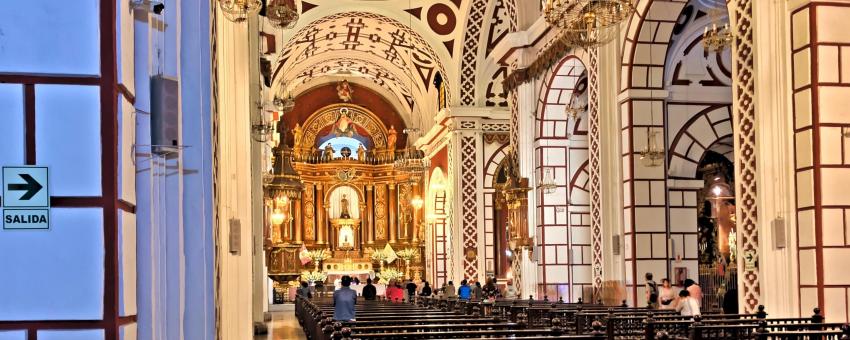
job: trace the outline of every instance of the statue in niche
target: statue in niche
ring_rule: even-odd
[[[366,150],[362,143],[358,147],[357,152],[357,156],[358,160],[363,161],[367,160],[366,159]]]
[[[295,126],[293,129],[294,145],[295,147],[299,146],[303,137],[303,129],[298,122]]]
[[[327,144],[324,149],[324,153],[323,156],[325,161],[329,161],[333,160],[334,149],[333,148],[331,145],[332,144]]]
[[[347,195],[343,194],[341,198],[340,203],[341,207],[340,218],[347,219],[351,218],[349,211],[349,202],[347,198]]]
[[[353,90],[348,81],[344,80],[339,82],[336,89],[338,93],[339,99],[344,102],[350,102],[353,98]]]
[[[394,151],[396,147],[397,136],[397,132],[394,128],[394,126],[391,126],[388,132],[387,141],[387,146],[388,150]]]

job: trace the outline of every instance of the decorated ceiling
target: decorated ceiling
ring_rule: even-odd
[[[517,3],[522,0],[300,0],[301,16],[296,27],[288,30],[277,29],[270,25],[263,25],[264,35],[275,39],[264,57],[269,61],[272,84],[270,93],[290,93],[296,96],[314,87],[347,79],[357,86],[365,86],[382,95],[396,107],[401,109],[403,118],[409,127],[419,127],[424,131],[431,127],[439,106],[436,79],[440,79],[445,87],[448,106],[508,106],[501,82],[508,71],[496,62],[491,54],[493,49],[508,33],[517,29]]]

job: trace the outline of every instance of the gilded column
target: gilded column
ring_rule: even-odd
[[[420,209],[413,208],[412,215],[411,227],[412,231],[412,242],[418,244],[420,241],[419,235],[421,226],[422,216],[422,207],[418,208]],[[421,184],[415,183],[413,187],[412,186],[413,193],[412,197],[418,197],[421,199],[422,195]]]
[[[373,218],[373,202],[374,196],[373,185],[367,185],[365,194],[366,198],[366,211],[365,215],[361,218],[364,222],[365,227],[366,243],[369,244],[374,244],[374,239],[375,235]]]
[[[389,197],[388,201],[389,207],[389,224],[388,228],[389,232],[389,243],[395,244],[397,240],[398,229],[397,231],[397,208],[398,198],[396,190],[396,185],[392,183],[388,185],[389,193]]]
[[[293,215],[294,221],[294,242],[298,243],[302,242],[303,238],[302,237],[302,231],[303,227],[301,215],[302,207],[302,203],[301,198],[297,198],[299,199],[294,200],[294,211]]]
[[[318,207],[317,212],[317,244],[322,245],[327,244],[326,240],[327,232],[327,224],[325,219],[325,215],[326,211],[324,207],[324,189],[321,184],[316,186],[316,199],[315,203]]]
[[[376,241],[382,241],[387,239],[387,187],[382,184],[374,186],[373,190],[374,198],[374,236]]]

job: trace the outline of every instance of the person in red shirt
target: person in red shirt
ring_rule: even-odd
[[[401,302],[404,297],[404,292],[401,287],[397,284],[396,280],[390,280],[385,291],[386,298],[393,302]]]

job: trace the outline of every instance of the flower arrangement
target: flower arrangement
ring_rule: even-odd
[[[392,280],[397,280],[403,278],[404,274],[402,272],[392,268],[382,268],[381,272],[375,274],[380,278],[383,283],[387,283]]]
[[[307,256],[311,258],[314,262],[319,262],[328,259],[332,257],[329,250],[327,249],[315,249],[317,250],[312,250],[307,252]]]
[[[388,256],[383,250],[377,249],[372,252],[371,257],[372,260],[375,261],[382,263],[387,260]]]
[[[406,248],[397,252],[397,256],[401,259],[407,262],[412,260],[417,257],[419,253],[418,249],[414,248]]]
[[[301,276],[303,280],[310,282],[322,282],[326,280],[328,275],[323,272],[319,271],[303,271]]]

